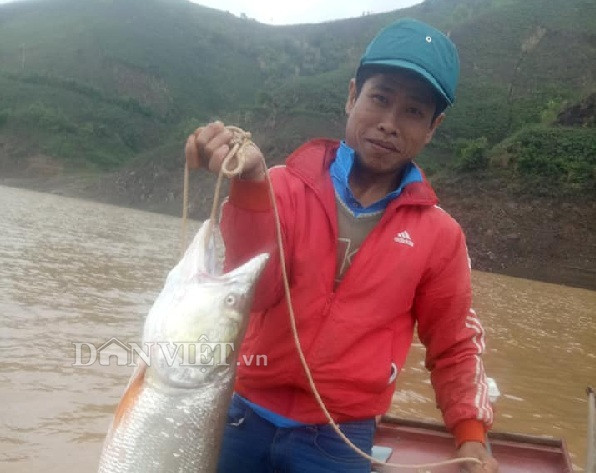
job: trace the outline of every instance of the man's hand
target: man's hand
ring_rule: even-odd
[[[224,159],[231,148],[230,144],[233,136],[231,132],[227,130],[222,122],[218,121],[196,129],[194,133],[189,136],[186,142],[185,149],[185,154],[187,163],[190,169],[205,168],[217,174],[221,168]],[[244,148],[245,163],[242,175],[242,179],[260,180],[264,178],[263,156],[258,147],[251,145]]]
[[[498,473],[498,464],[497,462],[486,449],[482,443],[474,442],[464,442],[456,452],[455,456],[459,458],[468,457],[476,458],[483,462],[483,465],[475,464],[470,462],[463,465],[461,471],[467,473]]]

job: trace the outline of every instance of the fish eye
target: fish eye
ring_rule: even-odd
[[[225,299],[225,304],[229,306],[234,306],[236,302],[236,297],[232,294],[228,294]]]

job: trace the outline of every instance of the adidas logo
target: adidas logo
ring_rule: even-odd
[[[411,247],[415,246],[408,232],[404,231],[399,233],[394,238],[394,242],[405,244]]]

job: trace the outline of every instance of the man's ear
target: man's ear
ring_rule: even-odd
[[[349,115],[353,107],[356,100],[356,83],[354,78],[352,78],[349,83],[349,88],[347,100],[345,106],[345,111],[347,115]]]
[[[431,141],[434,135],[436,130],[441,124],[445,118],[445,113],[440,113],[434,120],[431,124],[429,129],[426,135],[425,142],[427,145]]]

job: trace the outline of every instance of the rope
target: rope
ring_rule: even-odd
[[[219,206],[219,202],[223,177],[232,178],[240,175],[243,171],[246,159],[244,153],[246,147],[254,144],[251,140],[251,133],[245,131],[240,128],[231,126],[225,128],[232,132],[233,136],[231,142],[231,146],[223,161],[216,183],[214,191],[214,196],[205,241],[206,250],[210,240],[213,228],[213,224],[216,220],[216,216]],[[185,164],[183,190],[183,207],[181,245],[181,254],[183,255],[187,245],[187,227],[189,196],[189,169],[187,161]],[[236,162],[235,167],[229,168],[230,164],[235,160]],[[264,167],[266,165],[263,159]]]
[[[186,161],[184,170],[183,193],[183,212],[182,217],[181,240],[181,257],[183,257],[186,250],[187,244],[187,230],[188,210],[189,176],[189,169],[188,164]]]
[[[468,457],[451,459],[439,462],[415,464],[379,463],[372,457],[355,445],[342,431],[329,412],[318,390],[302,349],[297,328],[295,315],[292,302],[282,237],[281,224],[273,187],[264,157],[262,161],[273,211],[282,277],[294,342],[303,368],[311,390],[317,402],[331,427],[344,442],[355,452],[372,463],[379,466],[393,468],[417,470],[421,473],[428,473],[431,469],[448,465],[467,463],[484,464],[478,458]],[[210,232],[214,221],[219,201],[219,196],[221,181],[224,175],[229,178],[238,176],[242,173],[245,162],[243,151],[247,145],[253,145],[250,134],[237,127],[225,127],[233,133],[232,146],[229,152],[224,159],[218,176],[210,219],[210,226],[208,230]],[[189,166],[185,167],[185,175],[184,202],[187,202],[188,191],[186,175]],[[233,169],[229,169],[228,164],[236,157],[237,164]],[[206,238],[209,242],[209,232]],[[184,217],[187,212],[183,211]]]
[[[587,390],[588,402],[588,417],[587,421],[588,425],[587,440],[587,454],[586,467],[585,469],[586,473],[596,473],[596,395],[592,388],[588,386]]]

